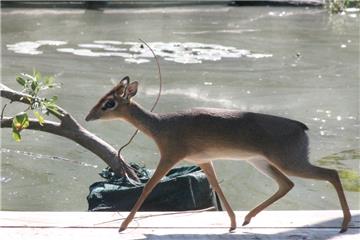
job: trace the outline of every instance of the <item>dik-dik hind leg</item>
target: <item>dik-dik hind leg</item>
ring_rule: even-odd
[[[217,179],[216,175],[212,162],[208,162],[210,163],[199,164],[199,165],[204,172],[207,177],[208,180],[213,189],[219,196],[230,218],[231,222],[231,226],[229,230],[231,232],[233,232],[236,228],[236,218],[235,214],[230,205],[226,199],[224,194],[221,189]]]
[[[336,190],[342,209],[344,216],[340,233],[344,232],[348,229],[348,225],[351,220],[351,215],[345,196],[341,183],[339,176],[337,171],[332,169],[323,168],[311,165],[310,163],[307,163],[306,166],[302,166],[301,169],[284,169],[283,171],[288,174],[291,175],[306,178],[316,179],[321,180],[325,180],[329,182],[333,185]]]
[[[169,161],[162,159],[159,163],[153,175],[147,183],[144,188],[139,198],[132,209],[130,213],[127,217],[122,223],[120,229],[119,227],[119,232],[121,232],[125,230],[134,217],[136,213],[146,198],[161,179],[161,178],[177,163],[173,161]]]
[[[262,173],[276,181],[278,185],[278,191],[269,198],[257,206],[249,212],[246,216],[244,220],[243,226],[248,224],[251,220],[251,218],[256,216],[257,214],[270,205],[282,197],[287,193],[293,188],[294,184],[292,181],[276,168],[270,164],[265,160],[261,159],[256,159],[258,160],[252,160],[248,162],[252,165]]]

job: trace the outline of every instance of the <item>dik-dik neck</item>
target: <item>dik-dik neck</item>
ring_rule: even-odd
[[[133,125],[138,129],[146,134],[151,137],[155,137],[157,135],[159,127],[159,119],[157,115],[157,114],[148,111],[144,109],[138,104],[132,101],[129,104],[128,109],[124,117],[125,120],[129,122]]]

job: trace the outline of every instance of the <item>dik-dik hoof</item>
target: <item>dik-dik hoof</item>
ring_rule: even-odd
[[[229,232],[232,233],[234,233],[236,230],[236,226],[233,226],[229,228]]]
[[[118,231],[119,233],[122,232],[127,229],[127,224],[125,224],[123,223],[120,227]]]
[[[341,231],[340,229],[339,233],[343,233],[347,231],[347,228],[341,228]]]
[[[251,219],[251,218],[254,216],[250,215],[250,212],[246,217],[245,215],[244,221],[242,225],[243,226],[245,226],[250,223]]]
[[[244,226],[245,226],[250,223],[250,220],[244,220],[243,224],[241,225]]]
[[[350,223],[351,219],[351,214],[349,213],[350,214],[346,214],[343,221],[341,229],[339,233],[343,233],[347,231],[349,223]]]

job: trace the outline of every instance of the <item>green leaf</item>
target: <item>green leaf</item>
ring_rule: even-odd
[[[58,97],[56,96],[52,96],[49,100],[49,102],[54,103],[58,100]]]
[[[33,69],[33,74],[35,82],[36,81],[40,81],[42,77],[41,78],[41,73],[35,69]]]
[[[55,105],[51,104],[45,107],[49,110],[49,111],[57,114],[58,115],[64,115],[62,114],[58,111],[58,107]]]
[[[12,135],[13,139],[18,142],[21,141],[21,137],[20,132],[14,131],[13,130]]]
[[[28,79],[29,80],[35,80],[34,77],[29,74],[23,73],[19,74],[22,76],[23,76],[23,77]]]
[[[24,112],[21,112],[13,118],[13,128],[17,129],[19,131],[28,127],[29,125],[29,121],[28,114]]]
[[[23,78],[19,76],[15,78],[17,79],[16,80],[20,85],[25,86],[26,82],[27,81]]]
[[[36,81],[32,81],[31,85],[31,89],[35,92],[38,86],[38,82]]]
[[[21,130],[25,129],[25,128],[29,127],[30,122],[29,121],[29,117],[26,112],[21,112],[13,118],[12,127],[12,136],[14,140],[18,142],[21,140],[21,136],[20,134]]]
[[[34,111],[34,114],[35,116],[38,120],[40,125],[43,126],[44,122],[45,121],[43,116],[37,111]]]
[[[21,131],[29,126],[29,120],[28,116],[26,112],[21,112],[13,118],[12,127],[12,136],[15,141],[20,141],[21,139],[20,131],[21,133]]]
[[[58,111],[58,107],[55,103],[50,101],[51,100],[47,100],[43,102],[43,104],[46,108],[49,111],[58,115],[62,116],[64,114],[62,114]]]
[[[44,83],[47,87],[52,88],[54,85],[54,77],[50,76],[46,76],[44,79]]]

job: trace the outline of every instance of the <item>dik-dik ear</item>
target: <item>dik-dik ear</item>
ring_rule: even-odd
[[[120,81],[120,85],[127,86],[128,85],[130,80],[128,76],[126,76]]]
[[[129,84],[129,80],[130,80],[128,76],[125,76],[119,83],[119,84],[114,87],[110,93],[115,95],[119,97],[125,97],[126,93],[126,89]]]
[[[135,81],[131,83],[126,87],[125,93],[125,97],[128,99],[129,99],[134,96],[136,95],[138,87],[138,83],[139,82]]]

